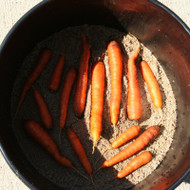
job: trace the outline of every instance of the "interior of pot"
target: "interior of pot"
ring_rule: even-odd
[[[14,135],[12,128],[12,123],[10,115],[11,95],[14,81],[17,73],[27,54],[33,49],[36,44],[52,34],[60,30],[69,26],[76,26],[85,24],[94,25],[102,25],[117,29],[126,32],[130,32],[137,36],[139,40],[147,46],[159,60],[168,75],[174,92],[177,103],[177,111],[178,115],[176,131],[172,145],[161,165],[149,176],[135,187],[137,189],[164,189],[169,187],[177,181],[184,173],[188,168],[190,164],[189,158],[190,154],[190,131],[188,127],[190,120],[190,93],[189,89],[190,79],[190,65],[188,61],[190,60],[190,38],[188,32],[168,13],[153,3],[145,0],[137,1],[124,0],[112,1],[95,0],[87,1],[73,1],[75,0],[65,1],[58,0],[44,2],[35,8],[17,24],[2,45],[0,56],[0,62],[1,66],[0,73],[0,82],[1,86],[0,93],[1,108],[0,113],[1,117],[0,140],[3,150],[5,156],[10,165],[22,179],[31,187],[35,187],[39,189],[61,189],[55,184],[53,184],[40,175],[27,160],[24,154],[20,148]]]

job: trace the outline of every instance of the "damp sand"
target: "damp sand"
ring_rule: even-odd
[[[143,117],[137,121],[131,121],[127,118],[126,111],[127,77],[127,72],[126,68],[127,60],[134,52],[137,46],[137,40],[131,35],[113,29],[100,26],[80,26],[65,29],[51,36],[38,44],[26,58],[16,78],[12,95],[12,117],[14,115],[21,90],[24,83],[27,77],[36,63],[40,50],[45,47],[51,49],[53,53],[52,58],[34,85],[41,93],[47,103],[53,118],[53,129],[47,131],[58,146],[62,154],[68,157],[81,172],[85,174],[84,170],[72,149],[65,134],[65,129],[70,126],[78,136],[82,143],[94,170],[100,167],[103,161],[110,158],[129,145],[132,141],[117,149],[108,151],[104,153],[106,149],[114,139],[114,130],[110,120],[109,106],[110,96],[110,76],[108,60],[106,49],[107,45],[110,40],[116,40],[119,44],[122,50],[123,60],[123,84],[122,99],[119,120],[116,127],[116,132],[118,136],[132,125],[141,125],[142,132],[150,126],[158,124],[161,126],[161,133],[151,144],[144,149],[150,151],[153,155],[152,161],[121,180],[117,179],[112,180],[116,175],[134,156],[112,167],[99,170],[93,177],[98,189],[117,189],[117,190],[130,188],[143,180],[155,170],[164,158],[171,145],[175,131],[177,114],[176,111],[176,102],[174,94],[171,84],[162,66],[150,51],[142,43],[140,54],[143,60],[147,61],[158,81],[162,95],[163,101],[163,107],[160,113],[153,105],[146,85],[143,80],[137,62],[138,77],[141,94],[141,98],[143,110]],[[13,126],[14,131],[20,146],[29,161],[40,174],[50,181],[65,189],[93,189],[93,185],[82,178],[71,169],[62,167],[58,164],[37,144],[30,139],[26,134],[23,127],[25,119],[33,119],[39,123],[41,123],[37,106],[31,89],[27,95],[21,107]],[[91,56],[89,66],[89,75],[87,100],[83,119],[78,120],[73,112],[73,99],[75,88],[75,84],[71,93],[66,124],[62,134],[62,143],[59,142],[59,101],[65,75],[71,66],[77,67],[80,57],[82,49],[82,44],[80,38],[80,34],[85,34],[91,46]],[[104,100],[103,127],[102,135],[97,144],[94,154],[92,154],[92,140],[90,136],[90,125],[89,121],[90,117],[91,99],[91,69],[93,65],[97,60],[101,60],[103,54],[103,59],[106,71],[106,87]],[[64,50],[66,60],[60,87],[57,92],[52,92],[48,90],[48,85],[51,75],[59,57]]]

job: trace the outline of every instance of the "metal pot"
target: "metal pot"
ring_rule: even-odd
[[[134,187],[134,189],[172,189],[178,185],[190,172],[190,131],[189,127],[190,119],[190,58],[190,30],[174,13],[158,2],[153,0],[119,0],[115,1],[101,0],[81,0],[83,1],[75,0],[66,1],[58,0],[49,0],[39,4],[27,13],[11,30],[3,42],[0,51],[0,62],[1,66],[0,73],[0,120],[1,124],[0,131],[0,148],[7,162],[20,179],[32,189],[62,189],[55,184],[49,181],[38,173],[26,158],[19,145],[12,129],[12,123],[10,114],[11,96],[14,81],[17,73],[25,57],[39,41],[41,41],[50,35],[66,27],[87,24],[102,25],[118,29],[119,30],[132,33],[154,53],[167,72],[172,72],[175,83],[173,88],[177,103],[177,110],[178,114],[176,131],[172,145],[165,158],[157,169],[143,181]]]

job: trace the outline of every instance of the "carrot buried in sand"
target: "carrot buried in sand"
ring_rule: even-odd
[[[70,95],[72,88],[73,85],[76,77],[76,70],[74,68],[70,68],[67,74],[66,75],[62,91],[60,99],[60,117],[59,119],[60,133],[63,128],[65,124],[66,120],[68,106]]]
[[[162,107],[162,98],[158,83],[151,69],[146,61],[141,61],[140,66],[141,71],[143,78],[147,85],[151,98],[153,103],[156,108],[161,109]]]
[[[137,156],[122,170],[117,174],[117,178],[122,178],[126,176],[135,170],[141,167],[141,166],[146,164],[152,160],[152,156],[150,152],[146,151],[142,153]]]
[[[120,110],[120,106],[122,93],[122,73],[123,67],[121,51],[119,46],[117,42],[115,41],[111,41],[108,45],[107,49],[108,55],[108,61],[110,66],[111,82],[111,91],[110,108],[110,112],[111,122],[114,126],[114,129],[119,117]]]
[[[67,131],[67,135],[70,143],[77,156],[86,172],[88,174],[91,176],[92,174],[92,167],[88,159],[84,149],[79,139],[75,133],[69,128]]]
[[[54,70],[49,83],[48,88],[53,91],[57,91],[59,87],[60,83],[63,70],[65,62],[65,55],[63,52],[62,54],[59,58]]]
[[[35,99],[37,103],[38,107],[42,122],[46,128],[50,129],[50,127],[51,129],[53,125],[52,118],[46,103],[45,102],[42,96],[38,90],[33,86],[32,86]]]
[[[128,158],[138,152],[144,148],[153,140],[158,136],[160,129],[158,126],[151,126],[144,132],[132,143],[123,150],[117,154],[113,157],[108,160],[104,161],[104,162],[100,168],[109,167]]]
[[[130,120],[134,120],[139,119],[142,117],[142,107],[141,102],[140,91],[137,76],[137,70],[135,65],[135,61],[138,56],[138,55],[140,48],[140,43],[138,43],[138,46],[136,50],[134,55],[133,56],[129,58],[128,63],[128,74],[127,72],[128,86],[127,103],[127,111],[128,117]]]
[[[140,131],[140,126],[133,126],[129,128],[124,132],[116,139],[113,141],[111,145],[108,149],[108,150],[113,149],[115,149],[119,147],[128,141],[132,139],[138,135]]]
[[[91,97],[91,112],[90,123],[91,131],[90,131],[92,139],[93,139],[93,151],[91,152],[94,152],[94,149],[97,142],[100,137],[102,130],[102,121],[103,113],[104,99],[105,81],[105,70],[104,63],[100,61],[94,65],[92,72]]]
[[[25,128],[28,134],[38,143],[52,156],[58,163],[65,167],[68,167],[73,169],[79,174],[83,177],[88,180],[88,178],[82,174],[74,167],[71,161],[67,158],[61,155],[58,149],[58,148],[54,142],[48,134],[38,123],[33,120],[28,120],[25,124]]]
[[[74,99],[74,111],[76,116],[80,118],[82,115],[84,111],[86,102],[87,87],[88,81],[88,70],[90,54],[90,47],[87,41],[85,36],[83,35],[82,34],[83,50],[80,60],[79,64],[78,75],[76,87]]]
[[[31,87],[35,80],[37,79],[44,69],[49,61],[51,57],[52,51],[48,49],[44,49],[39,56],[39,58],[38,62],[36,66],[33,70],[31,74],[29,76],[26,82],[25,83],[23,88],[22,91],[18,104],[16,112],[15,116],[16,115],[28,91]]]

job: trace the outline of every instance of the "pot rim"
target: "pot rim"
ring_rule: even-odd
[[[53,0],[44,0],[36,5],[24,14],[13,26],[5,37],[0,46],[0,53],[1,53],[8,40],[14,32],[19,25],[33,12],[45,4]],[[2,154],[8,165],[11,169],[21,181],[31,189],[36,189],[36,188],[32,182],[19,172],[17,168],[12,163],[10,159],[9,159],[5,149],[4,150],[1,141],[0,143],[0,150]],[[172,16],[183,28],[188,34],[190,37],[190,29],[185,23],[182,19],[166,6],[156,0],[146,0],[154,4],[162,9]],[[173,184],[168,188],[168,190],[172,190],[176,188],[179,184],[183,182],[183,181],[190,173],[190,166],[183,175]]]

